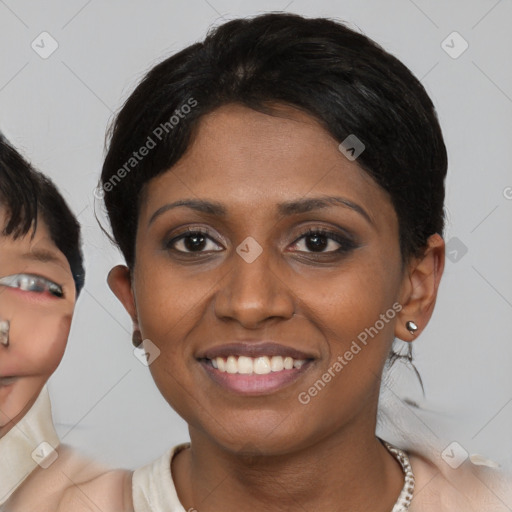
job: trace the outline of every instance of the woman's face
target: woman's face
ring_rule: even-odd
[[[33,240],[30,233],[16,240],[9,236],[0,235],[0,321],[9,322],[9,342],[7,346],[0,344],[0,438],[29,410],[43,386],[61,361],[68,337],[75,301],[75,287],[68,261],[51,239],[46,225],[40,220]],[[0,225],[5,226],[5,212],[0,208]]]
[[[203,118],[191,147],[172,169],[149,182],[144,194],[139,219],[132,289],[118,276],[109,278],[112,286],[138,324],[150,356],[152,377],[165,398],[196,432],[229,450],[238,451],[251,444],[263,453],[284,453],[309,446],[344,428],[373,431],[382,370],[395,334],[404,336],[405,327],[396,328],[403,302],[412,294],[408,270],[402,271],[397,217],[386,192],[338,150],[338,144],[311,116],[283,107],[280,116],[269,116],[238,105],[226,105]]]

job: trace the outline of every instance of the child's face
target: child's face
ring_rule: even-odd
[[[0,234],[0,321],[9,322],[8,345],[0,344],[0,438],[13,427],[31,407],[43,386],[59,364],[64,353],[69,332],[75,301],[75,286],[68,261],[51,240],[47,226],[40,219],[33,240],[30,232],[22,238],[15,239]],[[5,211],[0,208],[0,226],[5,226]]]

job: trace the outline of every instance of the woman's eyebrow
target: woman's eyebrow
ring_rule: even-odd
[[[340,206],[349,208],[363,216],[370,224],[374,225],[372,218],[366,211],[364,208],[350,200],[337,196],[319,196],[321,197],[307,198],[285,202],[278,205],[278,212],[281,217],[308,212],[313,210],[331,207],[332,206]]]
[[[148,223],[148,227],[152,224],[157,217],[170,210],[179,207],[186,207],[202,213],[219,216],[227,216],[227,209],[220,203],[214,201],[193,199],[183,199],[162,206],[153,213]]]
[[[278,214],[280,218],[288,216],[307,212],[318,209],[327,208],[333,206],[341,206],[349,208],[363,216],[370,224],[374,225],[372,218],[361,206],[345,198],[336,196],[323,196],[314,198],[304,198],[285,202],[277,205]],[[187,207],[199,212],[217,216],[225,217],[228,211],[224,205],[216,201],[193,199],[183,199],[165,205],[156,210],[152,215],[148,223],[148,227],[153,223],[156,218],[165,212],[178,207]]]

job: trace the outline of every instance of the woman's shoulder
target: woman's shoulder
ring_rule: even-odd
[[[427,455],[415,452],[408,452],[409,458],[415,478],[415,487],[410,512],[487,512],[510,512],[512,508],[512,475],[498,469],[474,464],[469,458],[459,465],[450,464],[441,457]]]
[[[171,472],[171,462],[174,456],[184,449],[191,445],[188,443],[181,443],[166,452],[160,457],[149,464],[134,471],[132,481],[132,485],[133,507],[135,512],[149,512],[153,510],[157,510],[161,512],[180,512],[184,510],[179,500],[176,490]]]

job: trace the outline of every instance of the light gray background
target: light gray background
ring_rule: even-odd
[[[448,241],[456,236],[469,250],[457,263],[448,260],[434,317],[416,344],[416,364],[423,378],[427,395],[422,412],[407,411],[438,439],[455,440],[469,452],[478,452],[511,467],[512,459],[512,136],[511,1],[341,0],[266,0],[257,2],[227,0],[143,1],[57,0],[46,2],[0,0],[0,128],[37,166],[55,180],[83,224],[87,273],[87,284],[78,304],[69,344],[63,362],[50,381],[56,424],[62,439],[114,466],[134,467],[152,460],[173,444],[189,439],[185,424],[167,405],[154,385],[148,370],[132,353],[130,320],[105,283],[107,271],[122,259],[100,231],[93,211],[107,224],[93,193],[102,163],[106,124],[145,72],[164,57],[204,37],[207,28],[228,19],[276,9],[312,16],[326,16],[345,20],[401,59],[422,81],[437,107],[449,153],[449,175],[447,181]],[[50,33],[60,46],[48,59],[41,58],[30,45],[44,30]],[[455,30],[469,43],[469,48],[455,60],[446,53],[440,43]],[[407,369],[397,368],[396,393],[419,394],[400,382]]]

